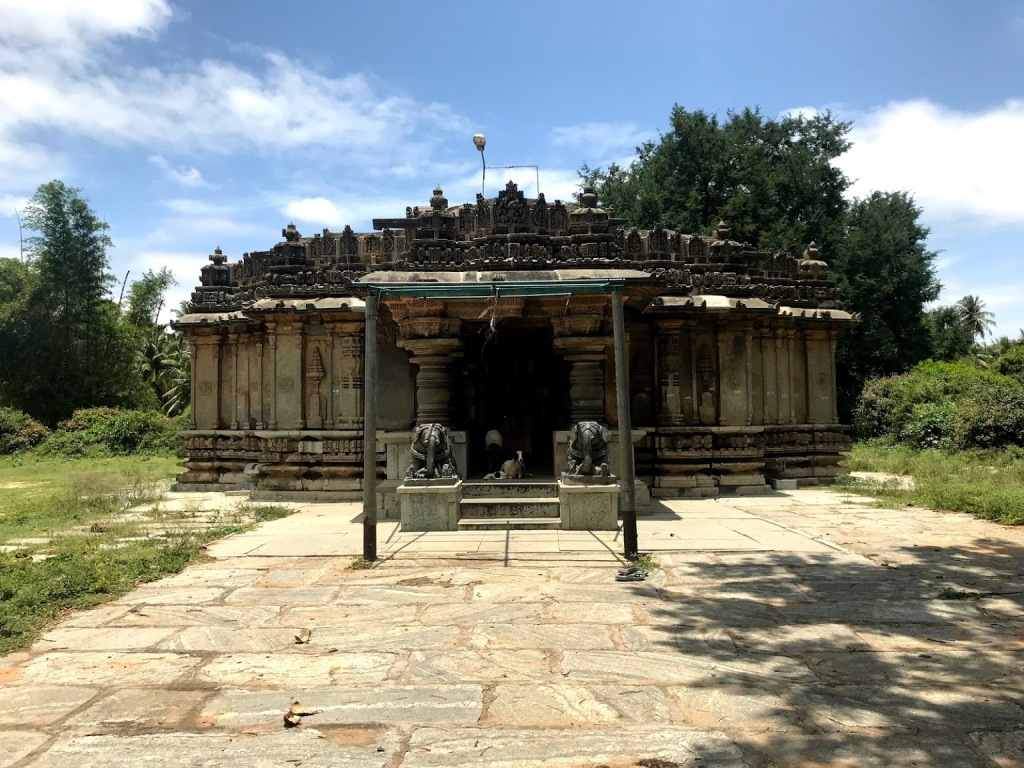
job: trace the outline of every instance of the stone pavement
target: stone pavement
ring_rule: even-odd
[[[212,559],[54,627],[31,651],[0,658],[0,766],[265,766],[417,768],[440,766],[644,767],[703,766],[1024,766],[1024,586],[1024,531],[917,508],[875,509],[864,499],[829,491],[801,490],[764,497],[666,503],[658,516],[640,523],[640,542],[664,566],[643,583],[616,583],[618,535],[522,531],[505,534],[403,534],[381,525],[382,563],[371,570],[348,569],[361,541],[357,505],[316,505],[210,547]],[[287,730],[282,717],[294,701],[315,712]],[[302,630],[312,630],[307,644],[295,642]]]

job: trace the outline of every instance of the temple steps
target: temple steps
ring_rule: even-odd
[[[494,518],[462,518],[458,524],[458,531],[493,531],[516,530],[560,530],[562,520],[558,517],[496,517]]]
[[[492,498],[512,499],[517,498],[539,498],[550,499],[558,496],[557,482],[527,479],[514,481],[464,481],[463,486],[463,499]]]
[[[557,518],[559,514],[559,497],[502,497],[462,498],[460,516],[463,520],[468,519]]]

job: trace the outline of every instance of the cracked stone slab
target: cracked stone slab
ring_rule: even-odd
[[[633,725],[627,729],[552,729],[548,730],[504,728],[446,730],[434,728],[418,728],[412,736],[402,768],[439,768],[485,766],[492,768],[564,768],[568,766],[633,766],[645,759],[656,765],[655,761],[687,768],[704,765],[720,768],[747,768],[738,747],[722,734],[674,726],[641,727]]]
[[[197,707],[210,695],[206,692],[169,690],[157,691],[147,688],[127,688],[114,691],[64,722],[66,726],[89,726],[91,733],[98,728],[117,730],[127,727],[168,729],[178,727],[189,717],[191,710]]]
[[[687,725],[704,729],[777,730],[795,729],[798,724],[798,716],[784,696],[746,686],[720,684],[713,688],[676,687],[668,689]]]
[[[136,608],[111,621],[108,626],[120,627],[169,626],[167,627],[208,626],[234,627],[271,624],[279,614],[280,608],[272,606],[178,605],[144,605]]]
[[[160,650],[192,652],[286,652],[295,650],[295,630],[284,628],[273,629],[223,626],[189,626],[158,645]]]
[[[172,634],[175,630],[171,628],[136,628],[129,631],[122,628],[108,627],[89,628],[71,627],[58,627],[44,635],[42,640],[51,650],[93,651],[116,650],[139,650],[153,647]]]
[[[101,686],[124,685],[167,685],[193,671],[202,663],[202,659],[182,654],[158,653],[83,652],[79,653],[54,652],[45,654],[28,663],[23,672],[21,681],[44,683],[58,681],[66,685]]]
[[[272,654],[236,653],[215,657],[199,670],[198,679],[204,682],[225,685],[266,688],[291,689],[338,684],[349,684],[353,685],[381,683],[397,660],[397,655],[386,653],[339,653],[320,656],[304,653]]]
[[[476,725],[482,711],[483,685],[419,685],[363,688],[337,688],[304,690],[299,693],[285,692],[280,693],[232,691],[217,697],[204,708],[201,715],[217,726],[235,728],[271,723],[276,727],[296,696],[304,706],[319,711],[302,721],[315,727],[373,723],[401,723],[423,725]]]
[[[119,599],[118,603],[125,604],[168,605],[192,605],[213,602],[220,599],[228,590],[224,588],[207,586],[201,587],[188,586],[182,587],[168,587],[158,584],[149,584],[130,593]]]
[[[32,731],[0,731],[0,768],[7,768],[14,765],[48,741],[50,736],[46,734]]]
[[[0,709],[0,726],[45,726],[59,720],[80,707],[91,699],[98,693],[98,689],[53,685],[5,687],[1,692],[3,705]]]
[[[1018,768],[1024,760],[1024,730],[1017,730],[1013,731],[977,732],[969,734],[971,739],[978,749],[982,752],[1000,768]]]
[[[723,654],[722,658],[712,661],[691,658],[678,653],[599,651],[566,651],[560,664],[569,679],[589,682],[669,684],[708,684],[714,680],[732,681],[746,679],[813,683],[818,681],[805,664],[791,658],[764,655],[749,661],[735,654]]]
[[[472,632],[469,643],[474,648],[548,648],[571,649],[611,649],[615,647],[606,628],[597,624],[530,624],[519,623],[477,626]]]
[[[470,603],[454,603],[450,604],[424,606],[421,610],[419,619],[421,623],[431,625],[443,625],[474,626],[484,623],[540,622],[545,608],[542,603],[498,603],[494,604]]]
[[[345,651],[406,651],[412,649],[432,649],[455,648],[455,640],[459,633],[459,627],[423,627],[415,624],[411,626],[391,625],[379,626],[369,621],[364,624],[348,627],[320,627],[313,634],[311,643],[315,643],[315,647],[335,647]]]
[[[225,603],[231,605],[281,606],[286,605],[290,607],[307,605],[311,606],[322,605],[330,603],[338,591],[338,587],[304,587],[290,588],[268,587],[243,587],[235,590],[225,599]]]
[[[65,768],[69,766],[115,768],[136,768],[140,765],[157,765],[163,768],[195,768],[198,764],[222,768],[278,768],[283,765],[311,768],[383,768],[390,764],[399,747],[399,736],[390,730],[382,730],[367,743],[353,745],[339,742],[329,732],[302,727],[264,735],[195,734],[189,733],[128,736],[118,735],[81,736],[64,739],[31,764],[31,768]]]
[[[361,622],[371,622],[375,624],[409,624],[414,622],[417,612],[417,606],[389,605],[366,606],[362,605],[349,605],[343,606],[327,605],[325,606],[294,608],[286,607],[273,623],[279,626],[292,627],[348,627]]]
[[[556,728],[584,727],[621,722],[645,723],[670,722],[669,706],[663,692],[654,686],[583,686],[567,684],[499,684],[488,708],[487,722],[505,726]]]
[[[454,683],[475,682],[490,683],[506,681],[548,680],[551,676],[551,663],[547,653],[538,649],[524,650],[489,649],[476,651],[458,649],[453,651],[412,651],[402,675],[402,681],[412,683]]]

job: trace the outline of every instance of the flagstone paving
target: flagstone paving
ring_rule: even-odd
[[[917,508],[877,509],[866,498],[825,490],[800,490],[758,498],[666,502],[639,524],[641,546],[663,566],[642,583],[615,583],[621,534],[554,531],[402,535],[393,523],[379,525],[381,562],[369,571],[348,568],[362,548],[358,504],[319,504],[210,546],[210,560],[56,626],[29,651],[0,658],[0,768],[58,766],[265,766],[418,768],[451,766],[622,768],[848,766],[1024,766],[1024,530]],[[302,724],[286,730],[282,717],[298,701]]]

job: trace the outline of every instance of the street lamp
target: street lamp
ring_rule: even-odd
[[[482,165],[482,183],[481,192],[482,196],[485,196],[486,163],[484,157],[484,151],[486,144],[486,137],[482,134],[475,134],[473,137],[473,142],[480,153]]]

